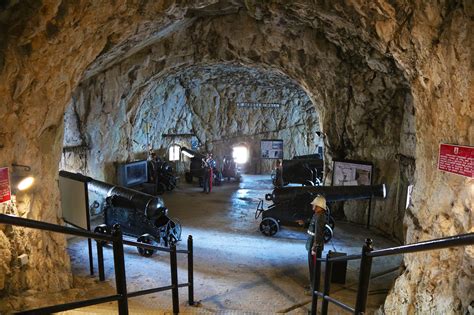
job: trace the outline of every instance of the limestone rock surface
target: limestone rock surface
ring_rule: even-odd
[[[39,176],[36,191],[18,197],[16,204],[20,216],[58,223],[58,205],[57,172],[62,150],[63,121],[66,106],[82,94],[74,94],[75,88],[97,90],[89,95],[104,96],[103,101],[83,100],[84,104],[105,104],[104,108],[85,108],[93,118],[100,110],[119,126],[126,127],[132,117],[127,115],[129,108],[138,108],[148,94],[143,91],[154,80],[179,68],[234,62],[250,67],[269,68],[283,73],[301,86],[318,110],[322,129],[325,133],[325,156],[329,166],[332,158],[351,158],[374,161],[377,181],[387,182],[393,196],[385,204],[375,203],[374,224],[408,243],[473,231],[473,179],[437,171],[436,167],[439,143],[450,143],[473,146],[474,140],[472,93],[472,20],[474,9],[470,1],[409,2],[403,1],[244,1],[142,1],[138,4],[130,1],[75,1],[44,0],[40,1],[5,1],[1,3],[0,31],[0,164],[5,167],[15,163],[30,165]],[[420,313],[465,314],[472,299],[472,247],[408,255],[404,258],[404,271],[396,282],[383,308],[386,313]],[[0,256],[2,295],[46,286],[50,292],[71,285],[64,240],[48,233],[24,231],[12,234],[2,226],[0,248],[5,255]],[[15,267],[14,262],[19,244],[30,249],[35,262],[22,270]],[[407,184],[415,184],[410,207],[405,211],[399,197]],[[134,144],[123,138],[110,139],[109,146],[132,148]],[[101,94],[100,90],[115,83],[122,93]],[[105,174],[113,172],[113,165],[106,164]],[[103,156],[103,162],[112,161],[111,156]],[[1,205],[2,213],[9,211],[7,205]],[[213,93],[217,98],[221,90],[217,87]],[[88,139],[76,139],[81,146]],[[88,147],[79,147],[80,152],[86,152]]]
[[[175,144],[190,148],[191,133],[201,142],[200,151],[212,151],[219,163],[225,155],[232,156],[232,147],[241,144],[248,146],[252,159],[247,166],[247,172],[270,172],[274,161],[260,161],[260,139],[287,139],[284,146],[284,157],[288,159],[296,155],[316,153],[318,145],[322,147],[322,140],[315,135],[319,128],[319,118],[314,107],[305,92],[294,82],[280,74],[229,64],[222,64],[217,66],[190,67],[152,81],[137,97],[141,100],[137,106],[118,100],[112,106],[106,102],[110,95],[122,93],[124,87],[116,85],[115,80],[103,82],[101,89],[92,88],[78,89],[77,96],[66,112],[64,148],[76,147],[76,150],[63,154],[62,167],[71,171],[81,171],[86,174],[100,179],[107,178],[116,183],[115,170],[103,166],[115,162],[131,161],[146,157],[147,148],[151,147],[166,158],[170,145]],[[87,143],[85,152],[79,149],[83,142]],[[128,77],[127,71],[117,77]],[[182,166],[177,168],[181,173],[186,169]],[[87,111],[88,107],[94,109],[93,113]],[[151,126],[146,130],[145,124]]]

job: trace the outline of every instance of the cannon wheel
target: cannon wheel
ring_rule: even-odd
[[[170,191],[172,191],[176,186],[177,184],[176,179],[173,175],[173,177],[170,177],[169,182],[167,186],[167,190]]]
[[[327,225],[329,225],[331,229],[334,229],[335,225],[335,221],[333,217],[329,215],[327,221]]]
[[[153,243],[156,243],[154,238],[149,234],[144,234],[138,238],[137,241],[138,242],[147,244],[154,245]],[[151,257],[155,252],[155,250],[147,249],[139,247],[137,247],[137,249],[140,255],[146,257]]]
[[[169,221],[166,228],[167,232],[167,238],[168,242],[167,246],[168,246],[173,243],[174,244],[181,240],[181,237],[182,227],[178,219],[174,218],[173,220],[169,220]]]
[[[188,183],[192,183],[193,179],[193,177],[191,173],[190,172],[186,172],[185,175],[185,181]]]
[[[257,208],[255,214],[255,219],[259,219],[257,218],[264,212],[263,205],[264,201],[262,200],[260,200],[257,206]]]
[[[213,185],[218,186],[220,186],[221,185],[223,180],[223,176],[221,172],[219,171],[217,171],[214,175],[213,181]]]
[[[106,224],[103,224],[96,226],[94,230],[95,233],[110,235],[111,233],[110,229]],[[108,245],[109,242],[101,240],[97,242],[101,242],[101,243],[103,246]]]
[[[333,231],[331,227],[327,224],[325,225],[324,234],[324,242],[326,243],[330,241],[332,239],[333,235]]]
[[[259,226],[260,232],[266,236],[272,236],[276,234],[279,230],[279,224],[276,219],[269,217],[265,218],[263,218],[262,221]]]

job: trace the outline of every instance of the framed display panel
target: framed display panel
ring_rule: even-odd
[[[283,159],[283,140],[279,139],[264,139],[262,140],[261,141],[261,158],[266,159]]]
[[[87,183],[63,176],[59,176],[59,186],[61,198],[62,217],[64,221],[74,226],[84,229],[89,230],[88,206],[87,204],[88,196]]]
[[[337,159],[333,161],[332,186],[351,186],[368,185],[372,185],[373,181],[373,163],[369,162],[362,161],[348,160],[337,160]],[[371,210],[372,198],[370,198],[368,205],[367,218],[367,222],[366,227],[369,228],[370,224]]]
[[[61,218],[67,223],[75,227],[91,231],[89,207],[88,182],[93,179],[78,173],[73,173],[65,171],[59,171],[59,186],[61,201]],[[92,250],[92,240],[88,237],[88,246],[90,270],[90,275],[94,274]]]
[[[131,187],[139,185],[144,183],[148,181],[147,160],[142,160],[121,164],[119,164],[117,168],[117,173],[118,185],[126,187]]]
[[[351,186],[368,185],[372,185],[373,169],[373,164],[369,162],[358,161],[344,160],[333,160],[333,167],[332,186]]]

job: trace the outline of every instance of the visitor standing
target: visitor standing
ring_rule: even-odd
[[[212,158],[212,154],[208,153],[207,152],[205,159],[201,160],[203,161],[202,167],[203,165],[203,192],[208,193],[210,193],[212,189],[213,170],[212,169],[213,162]]]

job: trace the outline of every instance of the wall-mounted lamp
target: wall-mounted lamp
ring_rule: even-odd
[[[33,186],[35,180],[33,176],[30,174],[31,168],[31,167],[24,165],[17,164],[13,163],[12,166],[12,187],[14,192],[19,191],[23,191],[27,190]]]

